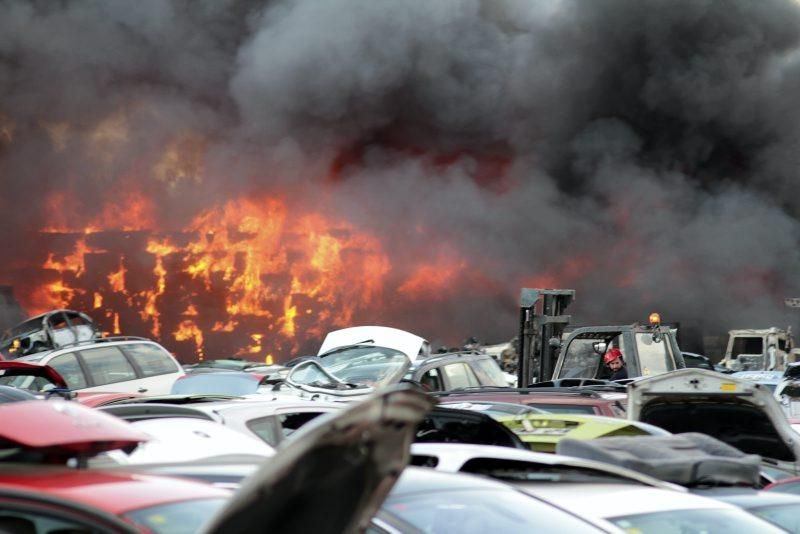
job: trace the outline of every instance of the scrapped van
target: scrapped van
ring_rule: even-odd
[[[794,358],[792,337],[790,331],[773,327],[768,329],[742,329],[729,331],[729,339],[724,357],[720,364],[731,371],[783,371],[788,363]]]
[[[683,369],[674,372],[635,381],[628,385],[628,418],[656,425],[672,433],[700,432],[709,435],[736,448],[744,453],[760,455],[765,463],[796,474],[800,457],[800,440],[789,424],[781,407],[768,387],[752,381],[742,380],[718,373],[699,369]]]

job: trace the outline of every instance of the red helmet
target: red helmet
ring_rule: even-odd
[[[607,364],[617,359],[622,359],[623,355],[622,351],[618,348],[615,347],[610,349],[604,354],[603,359],[604,363]]]

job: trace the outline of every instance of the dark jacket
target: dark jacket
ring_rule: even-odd
[[[628,377],[627,370],[624,366],[617,370],[618,371],[613,372],[609,380],[613,381],[614,380],[627,379]]]

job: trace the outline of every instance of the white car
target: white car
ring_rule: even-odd
[[[151,439],[141,444],[129,454],[117,450],[107,453],[109,457],[119,464],[146,464],[176,462],[189,462],[219,457],[250,457],[254,460],[273,456],[275,452],[274,448],[255,438],[247,436],[213,421],[177,417],[143,420],[130,423],[135,429],[144,432]]]
[[[591,520],[598,524],[605,524],[610,531],[620,529],[625,532],[659,532],[689,534],[722,533],[726,534],[777,533],[783,530],[736,507],[722,502],[688,493],[657,488],[636,486],[625,484],[590,484],[576,492],[574,485],[553,484],[549,486],[534,486],[524,489],[525,492],[580,516]]]
[[[149,395],[163,395],[169,393],[175,380],[184,373],[176,359],[166,349],[156,342],[143,338],[117,337],[96,339],[72,344],[66,347],[18,358],[14,361],[50,366],[58,372],[72,391],[137,393]]]
[[[129,421],[135,421],[160,417],[207,418],[252,438],[258,439],[273,447],[277,445],[304,425],[322,414],[342,410],[347,404],[305,400],[292,396],[279,396],[263,394],[257,394],[237,400],[208,402],[200,396],[195,398],[176,395],[161,397],[143,397],[136,399],[128,399],[100,408],[101,410]]]

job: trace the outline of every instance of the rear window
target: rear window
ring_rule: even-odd
[[[107,384],[120,382],[137,379],[136,373],[131,365],[119,349],[113,346],[105,346],[96,348],[83,350],[79,352],[85,363],[94,385],[98,386]]]
[[[139,343],[122,346],[124,352],[129,355],[140,368],[144,377],[148,377],[172,373],[178,371],[178,367],[169,355],[162,349],[155,345],[143,343]]]

